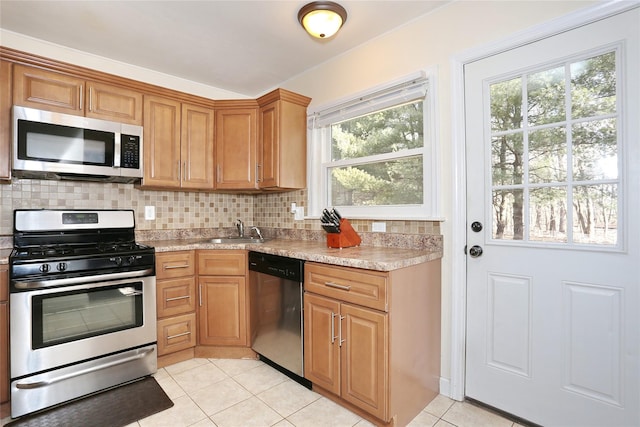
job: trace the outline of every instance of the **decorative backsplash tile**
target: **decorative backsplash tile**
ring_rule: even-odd
[[[154,236],[154,231],[165,231],[178,236],[191,235],[216,235],[233,232],[236,220],[241,219],[247,227],[255,224],[271,235],[281,233],[280,237],[290,236],[305,240],[325,239],[318,219],[295,221],[290,209],[291,203],[306,207],[307,191],[301,190],[279,193],[257,194],[233,194],[198,192],[184,192],[141,190],[130,184],[14,179],[11,184],[0,185],[0,244],[6,243],[13,232],[13,209],[134,209],[136,216],[136,232]],[[371,233],[371,220],[350,220],[355,230],[363,236],[363,244],[397,246],[399,235],[419,235],[412,244],[421,245],[426,236],[440,235],[439,223],[430,221],[386,221],[387,233]],[[144,206],[155,206],[156,220],[144,220]],[[412,236],[406,236],[400,239],[415,240]]]

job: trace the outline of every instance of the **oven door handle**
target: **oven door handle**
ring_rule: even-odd
[[[43,387],[62,381],[97,371],[122,364],[126,363],[146,357],[150,353],[156,349],[152,347],[143,350],[134,355],[130,356],[124,358],[78,371],[52,378],[48,380],[28,383],[17,383],[15,388],[22,389],[33,389]]]
[[[60,279],[33,281],[19,281],[11,282],[16,289],[39,289],[65,285],[86,284],[87,282],[100,281],[105,281],[119,279],[126,279],[153,275],[153,269],[145,269],[143,270],[128,272],[112,273],[90,276],[83,276]]]

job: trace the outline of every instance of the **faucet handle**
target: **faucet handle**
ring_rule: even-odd
[[[250,229],[250,231],[255,231],[256,234],[260,240],[264,240],[264,239],[259,228],[256,226],[252,226]]]

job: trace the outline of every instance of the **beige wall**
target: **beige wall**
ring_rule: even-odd
[[[442,305],[442,375],[445,382],[450,378],[451,278],[451,254],[463,248],[453,248],[451,244],[451,224],[453,201],[450,197],[452,186],[452,151],[451,130],[452,86],[451,63],[452,57],[473,48],[504,40],[509,35],[571,12],[594,4],[596,2],[564,1],[458,1],[450,4],[330,61],[283,84],[284,88],[301,93],[312,98],[310,109],[404,76],[422,69],[432,69],[436,71],[437,87],[436,116],[438,120],[438,145],[440,153],[441,187],[441,216],[446,220],[439,225],[444,238]]]
[[[503,39],[512,34],[595,3],[582,1],[458,1],[373,40],[281,85],[281,86],[313,98],[310,109],[426,68],[433,68],[437,74],[437,119],[441,177],[441,200],[443,224],[414,221],[392,221],[392,231],[413,233],[440,232],[444,235],[443,281],[442,374],[445,381],[450,377],[450,329],[451,253],[461,248],[452,248],[450,243],[453,202],[450,197],[452,187],[451,94],[452,79],[450,67],[451,57],[463,51]],[[260,196],[239,196],[222,194],[140,191],[130,185],[114,184],[64,183],[18,180],[12,184],[1,186],[0,234],[11,234],[11,211],[16,208],[62,207],[136,208],[139,229],[230,227],[236,217],[263,226],[316,229],[317,221],[294,222],[287,209],[291,202],[306,206],[306,191]],[[148,70],[142,69],[0,30],[0,42],[5,46],[122,76],[214,99],[242,98],[243,96],[217,88],[208,87]],[[141,216],[145,204],[158,205],[158,220],[148,223]],[[368,221],[358,222],[359,231],[367,231]]]

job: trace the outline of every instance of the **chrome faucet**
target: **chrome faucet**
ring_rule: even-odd
[[[244,237],[244,225],[243,223],[239,218],[236,223],[236,225],[238,232],[239,237]]]
[[[257,226],[253,226],[250,228],[250,232],[255,231],[255,232],[257,236],[260,240],[264,240],[264,239],[259,228]]]

